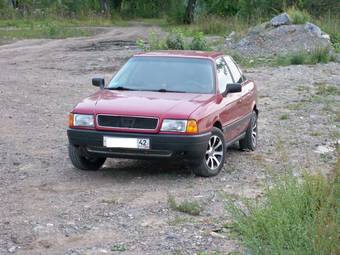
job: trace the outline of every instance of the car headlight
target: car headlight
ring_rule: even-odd
[[[93,127],[94,125],[94,117],[93,115],[81,114],[72,114],[71,112],[70,117],[70,122],[69,126],[72,127],[80,126],[85,127]],[[73,124],[72,122],[73,120]]]
[[[197,133],[198,131],[198,129],[197,124],[195,120],[180,120],[168,119],[164,119],[161,127],[161,131],[172,132],[178,132]]]

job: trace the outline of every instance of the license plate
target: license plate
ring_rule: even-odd
[[[113,148],[121,148],[140,149],[149,149],[150,147],[150,140],[147,138],[130,138],[112,137],[108,137],[104,136],[103,141],[103,145],[104,147]]]

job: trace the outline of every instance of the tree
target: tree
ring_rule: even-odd
[[[116,12],[120,12],[121,10],[121,8],[123,0],[112,0],[112,7]]]
[[[185,13],[184,18],[184,23],[187,24],[191,24],[194,20],[194,13],[197,1],[198,0],[188,0],[188,2]]]
[[[100,0],[100,2],[101,12],[107,14],[109,13],[109,5],[108,0]]]

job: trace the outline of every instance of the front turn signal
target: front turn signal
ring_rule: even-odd
[[[194,120],[188,120],[186,130],[187,133],[198,133],[198,126],[196,121]]]
[[[74,127],[74,115],[75,114],[71,113],[69,115],[69,127],[72,128]]]

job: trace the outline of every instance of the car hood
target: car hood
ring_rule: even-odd
[[[214,99],[214,95],[210,94],[175,93],[154,92],[142,91],[118,91],[102,90],[85,99],[76,106],[73,112],[82,113],[105,114],[135,116],[141,116],[165,118],[177,118],[184,119],[189,118],[190,114],[196,110],[199,106],[207,103]]]

